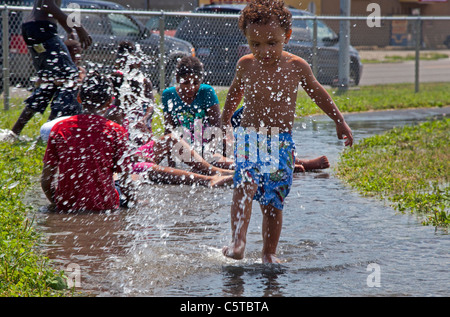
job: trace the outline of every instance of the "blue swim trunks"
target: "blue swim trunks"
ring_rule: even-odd
[[[290,133],[286,133],[274,134],[271,136],[249,132],[242,128],[238,128],[235,134],[235,164],[234,187],[241,186],[246,183],[251,183],[259,185],[257,191],[253,199],[258,201],[261,205],[271,205],[278,209],[283,209],[285,199],[289,193],[292,184],[295,159],[295,144]]]

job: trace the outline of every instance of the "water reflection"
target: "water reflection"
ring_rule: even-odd
[[[223,293],[230,296],[246,296],[245,285],[249,277],[253,280],[255,279],[259,281],[261,290],[260,294],[252,295],[255,296],[271,297],[276,296],[284,296],[283,291],[282,292],[284,286],[278,281],[278,277],[286,273],[288,269],[282,265],[276,264],[249,264],[251,265],[239,266],[226,265],[222,267],[223,275]],[[254,291],[250,286],[251,290],[250,293]]]

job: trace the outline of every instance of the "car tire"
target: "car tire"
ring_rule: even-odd
[[[357,61],[356,60],[352,60],[351,62],[350,69],[350,77],[356,86],[359,85],[360,81],[360,69]]]

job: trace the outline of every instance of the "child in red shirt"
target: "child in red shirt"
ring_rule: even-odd
[[[131,192],[126,188],[117,188],[113,178],[114,173],[119,173],[121,182],[127,179],[129,162],[127,145],[128,135],[123,127],[103,117],[104,112],[109,108],[112,98],[112,84],[109,79],[97,73],[87,76],[80,89],[79,97],[84,109],[84,114],[73,116],[57,123],[51,130],[45,155],[41,183],[42,189],[51,203],[59,211],[101,211],[117,209],[120,205],[120,191],[126,197],[131,198]]]

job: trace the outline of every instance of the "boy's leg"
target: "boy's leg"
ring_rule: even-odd
[[[32,93],[25,101],[25,107],[12,129],[12,130],[16,135],[20,135],[22,131],[26,125],[33,117],[37,112],[43,113],[52,99],[56,91],[56,86],[50,82],[45,84],[41,84],[41,86],[36,88]]]
[[[257,184],[245,183],[241,186],[237,186],[234,191],[231,209],[231,219],[232,241],[230,246],[225,246],[222,251],[225,256],[235,259],[243,259],[245,250],[247,231],[251,216],[253,198],[258,188]]]
[[[26,125],[32,118],[36,112],[27,107],[24,108],[24,109],[17,120],[12,129],[12,132],[16,135],[20,135],[23,129]]]
[[[282,228],[282,210],[276,208],[271,205],[264,205],[260,205],[263,214],[262,231],[263,242],[262,259],[263,263],[280,263],[279,259],[275,255]]]

